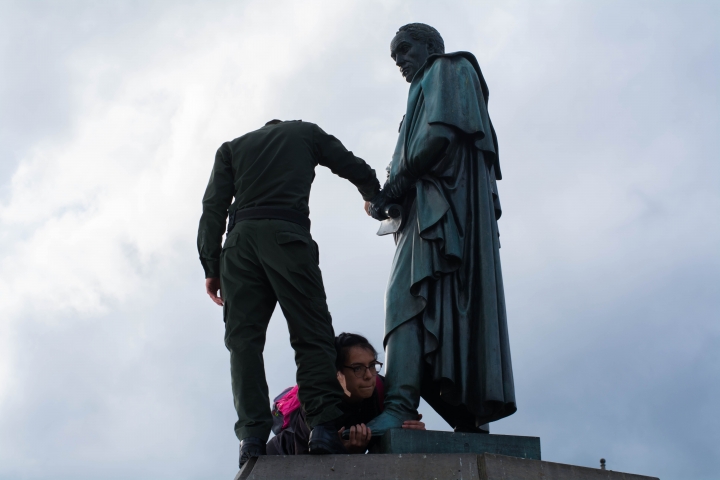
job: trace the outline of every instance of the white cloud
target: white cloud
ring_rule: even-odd
[[[7,202],[0,207],[0,220],[5,231],[13,231],[3,251],[0,308],[4,313],[3,330],[11,332],[15,323],[31,312],[44,323],[68,322],[70,313],[88,321],[132,299],[162,288],[157,285],[173,275],[172,267],[186,252],[199,211],[199,201],[214,153],[221,142],[264,123],[268,105],[303,63],[322,53],[314,48],[333,33],[319,29],[320,25],[339,23],[349,6],[281,2],[268,9],[259,1],[238,10],[222,4],[213,8],[218,20],[209,22],[207,10],[199,20],[190,16],[194,11],[169,12],[152,28],[129,37],[115,38],[100,47],[92,43],[70,52],[66,59],[74,79],[72,91],[75,104],[70,132],[59,141],[42,142],[27,152],[12,178]],[[15,352],[10,341],[3,350],[4,365],[11,365]],[[0,387],[0,399],[8,394],[7,369]],[[65,35],[74,27],[72,18],[64,18]],[[140,49],[127,55],[125,41]],[[168,42],[174,35],[179,42]]]

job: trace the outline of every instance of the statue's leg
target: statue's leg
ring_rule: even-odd
[[[423,374],[423,360],[422,327],[420,318],[414,318],[396,328],[389,336],[386,351],[385,395],[384,412],[366,425],[371,429],[373,436],[382,436],[389,428],[400,428],[405,420],[417,420],[417,409],[419,405],[421,382]]]

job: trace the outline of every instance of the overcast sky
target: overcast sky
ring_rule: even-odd
[[[232,478],[238,465],[228,355],[223,343],[222,311],[206,297],[195,242],[202,198],[217,147],[273,118],[313,120],[382,173],[392,154],[409,89],[389,56],[389,42],[399,26],[411,22],[431,23],[444,36],[447,51],[467,50],[476,54],[490,88],[489,110],[498,134],[504,178],[499,184],[504,213],[499,223],[518,413],[491,425],[494,433],[540,436],[544,460],[595,467],[604,456],[610,469],[677,479],[718,479],[720,473],[720,2],[620,1],[572,2],[556,1],[203,1],[191,2],[3,1],[0,9],[0,479],[185,479]],[[311,218],[336,331],[360,332],[380,347],[383,334],[383,296],[394,248],[391,237],[376,237],[377,223],[365,215],[355,187],[319,167],[311,199]],[[284,320],[278,309],[269,330],[265,361],[272,394],[294,383],[295,367]],[[449,428],[424,404],[429,429]]]

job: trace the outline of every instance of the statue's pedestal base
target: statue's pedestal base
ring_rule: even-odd
[[[533,437],[470,433],[458,433],[439,431],[426,431],[399,429],[391,429],[381,439],[377,453],[390,454],[411,454],[422,453],[426,454],[471,453],[478,454],[489,453],[535,460],[541,460],[540,437]]]
[[[322,479],[405,480],[611,480],[657,480],[656,478],[521,458],[486,453],[482,454],[463,453],[459,454],[392,454],[301,456],[265,456],[250,460],[237,475],[235,480],[318,480]]]
[[[383,436],[378,447],[379,453],[366,455],[286,456],[263,456],[249,462],[236,476],[236,480],[314,480],[318,479],[413,480],[453,480],[457,479],[474,480],[653,480],[649,477],[541,461],[539,437],[533,437],[392,429]]]

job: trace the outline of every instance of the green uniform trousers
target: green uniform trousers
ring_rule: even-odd
[[[221,288],[224,301],[225,343],[231,354],[231,373],[234,402],[238,416],[235,431],[238,438],[257,437],[267,440],[271,431],[272,421],[263,357],[267,326],[278,301],[287,321],[291,344],[294,350],[300,399],[310,428],[335,420],[343,414],[339,407],[343,393],[336,376],[335,361],[334,332],[326,301],[318,257],[318,248],[307,229],[289,221],[274,219],[244,220],[236,225],[226,239],[220,258]]]

